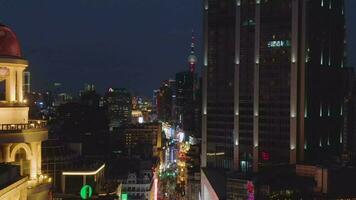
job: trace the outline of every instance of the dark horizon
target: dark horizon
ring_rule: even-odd
[[[94,83],[101,94],[109,87],[126,87],[136,94],[150,96],[153,89],[158,88],[161,82],[169,78],[174,78],[174,73],[189,69],[186,61],[189,51],[191,29],[194,29],[197,40],[198,72],[202,65],[201,51],[202,47],[202,5],[201,0],[197,1],[183,0],[178,2],[174,1],[154,0],[149,3],[136,0],[129,0],[117,1],[113,0],[99,1],[86,1],[82,0],[74,1],[65,0],[60,2],[32,1],[0,1],[0,21],[11,28],[17,35],[21,45],[23,56],[29,60],[32,79],[32,90],[41,91],[49,88],[49,84],[56,82],[62,83],[65,90],[74,95],[87,83]],[[347,13],[348,31],[348,50],[349,66],[356,66],[356,39],[351,36],[356,35],[356,27],[351,25],[356,23],[356,15],[352,11],[356,6],[356,2],[349,0]]]

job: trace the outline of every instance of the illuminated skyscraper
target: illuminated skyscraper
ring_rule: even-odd
[[[127,124],[131,123],[132,100],[131,94],[127,89],[123,88],[116,89],[112,88],[111,87],[105,95],[105,101],[107,108],[108,117],[110,122],[110,129],[112,130],[121,126]]]
[[[295,0],[273,1],[251,0],[204,0],[204,45],[202,139],[202,166],[249,171],[255,171],[264,166],[287,163],[292,164],[302,162],[328,160],[333,156],[338,156],[342,147],[344,99],[347,93],[345,39],[345,8],[343,0]]]

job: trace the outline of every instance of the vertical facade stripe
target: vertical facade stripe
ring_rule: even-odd
[[[241,32],[240,34],[241,14],[241,0],[236,0],[235,25],[235,61],[234,82],[234,138],[234,168],[235,170],[239,170],[239,162],[240,164],[239,155],[239,87],[240,85],[239,80],[240,54],[240,38]]]
[[[256,0],[255,17],[255,48],[254,52],[255,56],[254,73],[254,96],[253,94],[254,101],[253,110],[254,108],[253,127],[253,171],[256,172],[258,171],[259,155],[259,74],[260,52],[260,8],[260,1]]]
[[[299,113],[300,113],[298,117],[299,119],[297,132],[298,134],[298,157],[297,155],[298,162],[303,161],[304,161],[304,156],[305,136],[304,131],[305,133],[305,117],[303,116],[307,116],[305,112],[309,112],[305,109],[307,106],[307,102],[308,100],[306,96],[306,90],[305,92],[306,84],[305,70],[306,64],[306,60],[304,60],[306,57],[306,5],[305,1],[303,1],[299,4],[301,4],[301,15],[302,15],[300,19],[302,20],[301,26],[301,30],[297,31],[301,34],[300,49],[300,60],[299,64],[300,68],[299,89]]]
[[[290,164],[296,164],[297,142],[297,114],[298,82],[297,77],[298,79],[298,63],[299,65],[298,58],[298,24],[299,0],[292,0],[292,27],[291,34],[292,32],[291,45],[291,70],[290,75],[291,73],[290,90]]]
[[[202,137],[201,162],[201,167],[206,167],[207,165],[207,82],[208,52],[208,0],[205,0],[204,3],[204,64],[202,72],[202,124]]]

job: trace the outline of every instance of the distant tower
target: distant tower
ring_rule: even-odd
[[[23,85],[24,89],[23,89],[26,95],[30,93],[30,84],[31,86],[30,80],[31,80],[30,76],[30,72],[28,71],[24,71],[24,81]]]
[[[194,32],[192,29],[191,44],[191,49],[189,57],[188,55],[188,60],[189,68],[190,72],[194,73],[195,71],[195,69],[197,61],[197,57],[195,55],[195,39]]]

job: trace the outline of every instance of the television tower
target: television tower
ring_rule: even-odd
[[[190,72],[194,74],[195,73],[195,69],[197,61],[197,57],[195,55],[195,41],[194,30],[192,30],[191,42],[191,46],[190,55],[188,56],[188,60],[189,68]]]

